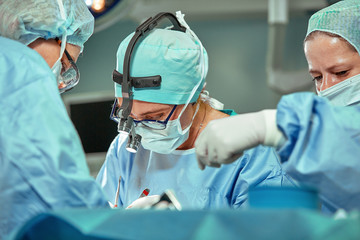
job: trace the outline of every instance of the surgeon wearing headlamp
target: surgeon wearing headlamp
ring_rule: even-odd
[[[304,49],[310,73],[313,79],[318,97],[311,93],[298,93],[285,96],[280,101],[276,110],[265,110],[260,112],[244,114],[211,122],[198,138],[196,144],[196,153],[200,166],[203,170],[206,165],[222,164],[234,161],[233,155],[240,154],[245,150],[261,144],[277,147],[285,171],[294,179],[303,184],[314,186],[319,189],[322,202],[322,208],[324,212],[332,213],[341,208],[347,210],[360,209],[360,137],[360,33],[359,29],[360,15],[360,5],[358,0],[346,0],[334,4],[315,13],[310,19],[304,45]]]
[[[203,129],[211,120],[225,118],[236,113],[230,110],[222,110],[222,104],[209,96],[203,90],[208,67],[208,58],[207,53],[201,42],[185,21],[181,12],[176,12],[176,18],[185,31],[157,28],[153,29],[135,45],[129,66],[129,72],[133,87],[128,91],[124,91],[124,72],[128,69],[123,65],[129,57],[126,53],[138,31],[130,35],[122,41],[118,49],[116,73],[119,77],[115,86],[116,101],[112,113],[112,118],[119,123],[126,106],[131,106],[131,111],[128,115],[132,122],[132,126],[119,127],[120,134],[113,141],[108,151],[106,159],[97,177],[97,181],[101,184],[108,197],[110,202],[114,202],[119,177],[121,177],[121,183],[118,204],[123,207],[148,207],[159,199],[155,197],[161,194],[168,189],[172,189],[184,209],[191,208],[205,209],[214,208],[236,208],[245,205],[248,186],[279,186],[292,184],[282,170],[273,149],[266,147],[259,147],[248,151],[238,161],[221,168],[208,168],[203,172],[198,169],[195,154],[194,143]],[[137,87],[136,81],[142,81],[145,86],[146,81],[160,75],[161,81],[151,87]],[[128,149],[129,136],[133,138],[140,136],[141,143],[137,149]],[[153,195],[141,199],[141,206],[136,203],[132,204],[146,187],[150,190]],[[122,101],[134,98],[127,105]]]
[[[0,239],[6,239],[9,233],[19,227],[29,219],[42,212],[73,207],[92,208],[109,206],[100,187],[89,174],[80,140],[72,123],[67,114],[66,110],[59,93],[69,90],[79,81],[79,73],[75,63],[86,41],[93,34],[94,20],[83,0],[0,0],[0,110]]]

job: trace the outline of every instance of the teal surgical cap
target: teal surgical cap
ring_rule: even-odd
[[[198,42],[193,39],[188,33],[166,29],[153,29],[145,38],[140,40],[133,51],[130,66],[130,77],[140,77],[160,75],[162,79],[160,88],[153,88],[133,89],[133,99],[142,101],[166,104],[185,104],[196,101],[203,87],[208,66],[208,57],[205,49],[203,50],[204,61],[201,61],[201,48]],[[122,41],[118,49],[117,56],[117,71],[123,74],[123,65],[126,49],[134,33],[132,33],[126,39]],[[121,85],[115,83],[115,93],[117,97],[122,97],[121,89]],[[194,95],[192,95],[192,91],[197,87]],[[187,100],[192,96],[191,101]],[[202,72],[204,66],[204,75]]]
[[[321,10],[312,15],[310,19],[308,24],[308,28],[306,36],[315,31],[322,31],[331,33],[336,34],[340,36],[349,42],[357,51],[360,55],[360,0],[344,0],[339,2]]]
[[[94,19],[83,0],[0,0],[0,36],[15,40],[27,45],[39,38],[52,39],[57,37],[61,38],[65,34],[67,37],[67,42],[79,46],[83,49],[83,45],[92,34],[94,26]]]

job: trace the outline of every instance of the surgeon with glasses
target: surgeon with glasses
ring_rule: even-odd
[[[78,135],[68,116],[64,105],[59,94],[69,90],[79,82],[79,72],[75,63],[82,50],[84,44],[93,32],[94,20],[83,0],[0,0],[0,166],[0,239],[6,239],[9,234],[34,216],[46,211],[77,207],[86,208],[108,207],[107,201],[100,187],[90,175],[86,164],[85,157]]]
[[[97,177],[97,181],[101,184],[112,206],[116,203],[122,208],[146,208],[151,206],[159,200],[161,194],[168,189],[172,189],[183,209],[239,208],[246,205],[248,187],[259,186],[274,186],[293,185],[286,175],[282,170],[277,157],[272,148],[259,146],[246,152],[238,161],[220,168],[216,165],[203,171],[198,169],[194,146],[195,141],[205,126],[213,119],[225,118],[235,114],[233,110],[223,110],[221,103],[210,97],[204,89],[206,76],[208,68],[208,56],[200,41],[184,20],[184,15],[177,11],[176,17],[180,24],[186,27],[185,32],[159,28],[152,29],[143,39],[136,44],[131,57],[130,68],[131,77],[134,81],[138,78],[146,76],[161,76],[161,84],[153,87],[131,89],[133,95],[131,112],[129,116],[133,122],[131,127],[135,134],[121,131],[113,141],[109,149],[104,163]],[[124,93],[124,85],[115,82],[115,94],[116,98],[110,118],[121,124],[121,107],[129,94]],[[116,71],[124,80],[124,58],[135,32],[122,41],[118,49]],[[131,136],[139,137],[138,140],[141,144],[136,148],[128,142]],[[149,189],[150,196],[139,198],[144,189]]]

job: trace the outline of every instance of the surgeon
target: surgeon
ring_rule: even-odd
[[[0,133],[0,239],[4,239],[29,219],[42,212],[73,207],[90,208],[104,207],[108,205],[101,188],[89,174],[80,140],[69,118],[59,93],[70,89],[79,81],[79,74],[75,63],[84,44],[93,32],[94,19],[82,0],[0,0]]]
[[[211,166],[236,162],[234,156],[242,153],[248,149],[261,144],[276,147],[280,156],[283,168],[293,179],[301,183],[314,186],[320,189],[323,212],[332,213],[341,208],[347,210],[360,209],[360,107],[360,33],[359,29],[360,15],[360,3],[356,0],[346,0],[334,4],[315,13],[310,19],[304,45],[304,49],[310,73],[314,80],[317,96],[311,93],[297,93],[284,96],[278,104],[277,110],[269,110],[245,114],[213,121],[206,128],[200,135],[195,143],[196,153],[200,168],[204,169],[206,165]]]
[[[245,152],[239,160],[222,168],[209,168],[201,172],[197,167],[194,144],[198,136],[210,121],[216,119],[225,119],[235,114],[232,110],[222,110],[221,104],[216,100],[208,96],[203,90],[208,67],[208,56],[200,41],[184,20],[184,15],[177,11],[176,18],[186,31],[156,28],[152,30],[143,38],[139,40],[131,56],[130,67],[131,77],[134,81],[138,78],[149,76],[161,76],[161,86],[149,88],[139,88],[132,87],[133,98],[130,116],[134,121],[134,129],[137,135],[141,136],[141,144],[135,153],[127,150],[129,137],[122,132],[114,139],[109,149],[104,163],[97,177],[97,181],[101,184],[108,197],[111,204],[117,203],[124,208],[147,208],[159,200],[159,196],[167,189],[172,189],[181,205],[185,209],[238,208],[246,202],[247,189],[251,186],[273,186],[292,185],[288,178],[279,165],[278,159],[272,148],[266,147],[258,147]],[[121,75],[124,71],[124,58],[127,54],[127,49],[135,33],[133,33],[121,42],[117,54],[117,70]],[[113,111],[113,119],[119,121],[118,113],[124,99],[129,96],[120,83],[115,83],[116,102]],[[151,192],[149,196],[137,200],[145,188]],[[119,188],[119,195],[115,194]]]

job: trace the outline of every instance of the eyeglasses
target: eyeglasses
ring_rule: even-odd
[[[69,53],[68,52],[65,47],[64,52],[71,66],[65,71],[61,70],[61,74],[60,75],[58,84],[59,92],[62,93],[66,92],[70,90],[76,86],[79,82],[80,77],[80,73],[76,64]],[[61,41],[58,39],[56,39],[60,46],[61,46]]]
[[[60,93],[62,93],[70,90],[76,86],[79,82],[80,76],[79,70],[78,70],[77,66],[65,48],[65,50],[64,52],[68,59],[71,65],[67,70],[61,73],[59,80],[59,89]]]
[[[139,126],[141,124],[146,127],[157,130],[161,130],[165,129],[168,122],[175,110],[177,106],[175,104],[168,116],[164,121],[148,119],[144,119],[139,121],[137,120],[133,120],[135,127]],[[110,119],[118,123],[120,120],[118,113],[120,109],[118,105],[117,97],[114,102],[110,116]]]

